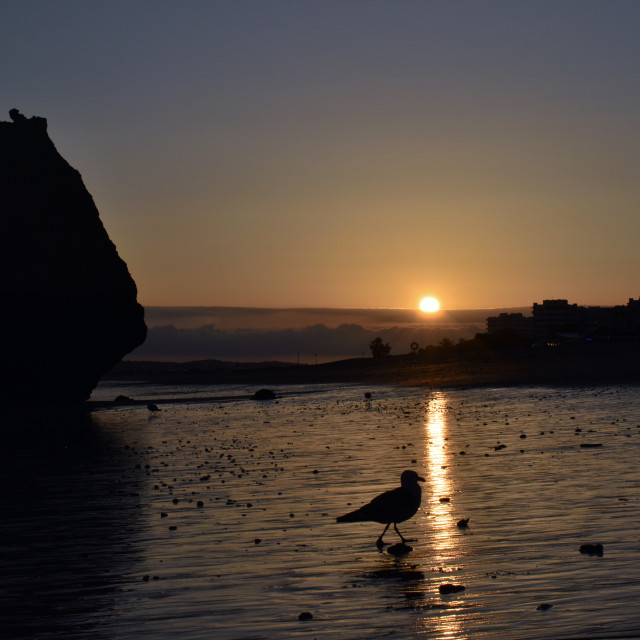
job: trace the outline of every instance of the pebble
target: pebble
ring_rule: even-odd
[[[579,549],[581,554],[602,556],[604,552],[603,545],[599,543],[587,543],[581,545]]]
[[[448,583],[443,584],[439,585],[439,592],[444,595],[463,591],[467,588],[463,585],[459,585]]]
[[[298,617],[298,620],[302,621],[306,621],[314,619],[313,618],[313,614],[310,612],[304,611],[306,612],[301,612]]]
[[[254,393],[254,395],[250,398],[253,400],[272,400],[276,399],[276,395],[274,391],[270,389],[260,389]]]

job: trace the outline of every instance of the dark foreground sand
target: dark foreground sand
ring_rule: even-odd
[[[171,365],[163,363],[125,362],[102,378],[108,381],[119,380],[132,381],[141,380],[162,384],[256,384],[260,385],[305,384],[345,382],[418,386],[437,388],[528,385],[533,384],[557,385],[629,384],[640,383],[640,344],[635,343],[567,345],[543,349],[511,349],[440,353],[426,358],[412,354],[386,357],[381,359],[361,358],[333,362],[319,365],[283,366],[273,364],[219,368],[219,364],[206,361]]]

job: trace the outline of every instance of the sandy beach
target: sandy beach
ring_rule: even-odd
[[[104,398],[119,393],[159,403],[160,412],[151,412],[142,404],[96,409],[78,431],[55,432],[3,449],[0,458],[5,491],[0,568],[3,634],[16,640],[123,640],[130,638],[205,640],[278,640],[282,638],[409,639],[485,638],[491,640],[545,640],[549,638],[631,638],[640,635],[635,603],[640,582],[637,522],[640,480],[638,473],[640,395],[637,387],[503,387],[436,390],[415,387],[347,384],[289,385],[277,389],[279,399],[265,403],[245,399],[255,386],[206,386],[206,393],[226,399],[192,402],[204,393],[202,386],[119,382],[102,384]],[[413,550],[398,558],[374,544],[383,527],[376,523],[336,523],[335,518],[397,485],[403,469],[417,470],[425,479],[422,504],[416,516],[399,526]],[[582,544],[603,544],[603,554],[580,553]],[[447,595],[440,590],[446,583],[465,588]],[[392,531],[384,537],[389,546],[399,540]],[[469,517],[467,529],[455,524]]]

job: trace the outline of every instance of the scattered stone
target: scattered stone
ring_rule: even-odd
[[[439,500],[440,503],[448,503],[450,502],[450,498],[448,497],[441,497]]]
[[[151,403],[148,403],[147,406],[148,410],[152,412],[156,412],[160,411],[159,407],[155,404]]]
[[[548,603],[543,603],[539,605],[538,604],[537,610],[544,611],[546,611],[552,608],[553,606],[552,604]]]
[[[313,614],[310,612],[304,611],[306,612],[301,612],[298,617],[298,620],[303,621],[308,621],[313,619]]]
[[[258,545],[259,544],[260,544],[262,540],[259,538],[255,538],[254,540],[254,544]]]
[[[270,389],[261,389],[256,391],[251,398],[253,400],[263,401],[266,400],[276,400],[276,395],[274,391]]]
[[[197,508],[203,508],[204,506],[204,502],[200,500],[195,504],[197,504]]]
[[[457,522],[457,526],[460,528],[468,528],[468,525],[470,518],[463,518]]]
[[[602,443],[584,443],[580,444],[581,449],[582,448],[595,448],[604,446],[602,444]]]
[[[603,556],[604,550],[603,545],[599,543],[587,543],[580,546],[579,550],[581,554],[592,555]]]
[[[459,585],[448,583],[439,585],[439,592],[444,595],[463,591],[467,588],[463,585]]]
[[[506,445],[504,444],[500,444],[494,447],[494,449],[495,451],[499,451],[506,448]]]
[[[365,399],[371,399],[372,397],[372,393],[370,392],[365,392],[364,397],[365,395]]]

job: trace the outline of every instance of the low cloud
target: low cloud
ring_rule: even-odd
[[[322,323],[299,328],[290,328],[271,330],[239,329],[230,330],[217,328],[215,324],[207,324],[194,328],[180,328],[172,324],[150,327],[146,342],[130,354],[127,359],[182,360],[213,359],[247,361],[277,360],[294,361],[301,357],[306,361],[323,361],[370,355],[369,343],[378,336],[390,344],[392,354],[409,353],[411,344],[415,342],[421,347],[434,344],[445,338],[456,342],[460,339],[469,339],[484,328],[477,324],[430,328],[396,327],[380,330],[365,329],[362,325],[345,323],[331,329]]]

